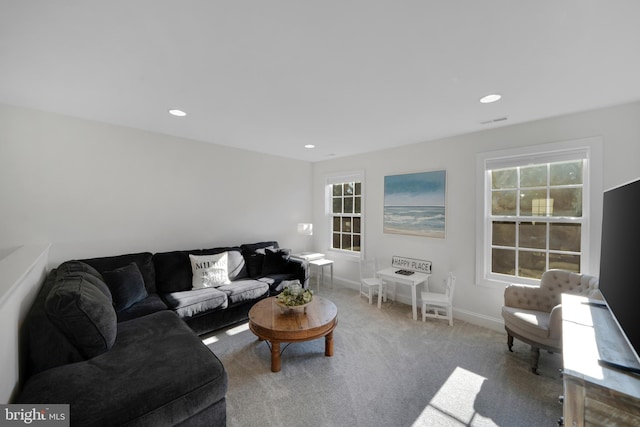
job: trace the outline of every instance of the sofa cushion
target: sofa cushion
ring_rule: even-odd
[[[89,265],[80,261],[66,261],[57,268],[56,280],[60,281],[69,276],[80,277],[94,285],[101,292],[112,302],[112,295],[103,277],[99,272]]]
[[[228,285],[224,285],[217,288],[219,290],[225,293],[228,299],[229,305],[233,305],[252,300],[256,300],[262,297],[269,292],[269,285],[261,281],[250,279],[243,279],[232,282]]]
[[[172,292],[186,291],[192,288],[192,275],[190,262],[188,252],[182,251],[171,251],[173,252],[155,253],[153,256],[153,261],[156,273],[156,286],[159,294],[164,294]]]
[[[264,263],[265,254],[254,253],[245,256],[246,263],[247,267],[248,275],[251,278],[257,278],[261,277],[262,273],[262,267]]]
[[[263,242],[254,243],[248,244],[243,244],[240,246],[242,253],[245,257],[254,253],[260,249],[264,249],[271,246],[274,250],[279,248],[277,241],[265,241]]]
[[[240,246],[242,253],[247,265],[247,273],[248,277],[256,279],[263,275],[262,269],[264,264],[266,248],[269,248],[275,250],[279,248],[277,241],[266,241],[262,242],[247,244],[243,244]]]
[[[244,257],[243,257],[241,252],[238,247],[237,249],[229,250],[227,251],[228,257],[227,264],[228,274],[229,280],[233,281],[249,277]]]
[[[267,276],[263,276],[258,279],[260,281],[267,284],[269,286],[271,295],[275,295],[279,293],[283,290],[284,286],[282,283],[284,281],[295,280],[299,281],[298,276],[294,273],[278,273],[276,274],[271,274]]]
[[[158,294],[150,294],[144,299],[126,309],[116,313],[118,322],[125,321],[144,316],[160,311],[169,309],[168,307]]]
[[[227,375],[222,363],[174,313],[167,310],[118,324],[118,338],[110,351],[90,360],[64,366],[43,372],[27,380],[16,403],[70,403],[70,415],[73,425],[80,424],[87,426],[118,425],[155,426],[188,424],[189,418],[206,410],[216,402],[224,401],[227,388]],[[209,420],[209,425],[225,425],[223,420]]]
[[[228,253],[223,251],[223,253],[212,255],[197,255],[189,254],[192,271],[192,288],[196,289],[212,287],[216,287],[230,283],[228,275],[227,265]]]
[[[66,261],[60,265],[57,269],[57,274],[62,275],[67,275],[79,273],[86,273],[93,276],[97,277],[101,277],[101,274],[94,268],[90,265],[84,262],[80,261]]]
[[[281,273],[286,270],[289,257],[289,251],[284,249],[278,249],[274,250],[270,249],[266,249],[261,272],[261,275],[267,275],[277,273]]]
[[[59,269],[53,269],[46,278],[25,320],[25,328],[27,335],[26,341],[28,350],[27,377],[39,372],[59,366],[85,360],[85,358],[60,329],[52,323],[45,310],[45,302],[51,290],[55,285]]]
[[[247,271],[244,260],[238,258],[240,251],[240,247],[220,247],[220,248],[187,250],[159,253],[153,254],[153,262],[156,273],[156,285],[159,293],[164,294],[174,292],[186,291],[192,289],[192,272],[189,254],[198,255],[211,255],[224,252],[228,252],[228,269],[230,280],[235,280],[240,278],[247,277]]]
[[[116,340],[117,320],[115,311],[111,300],[93,284],[81,276],[65,276],[57,279],[45,302],[45,310],[50,320],[61,330],[84,357],[91,358],[108,351]]]
[[[98,272],[102,273],[106,271],[110,271],[127,265],[132,262],[136,263],[142,275],[148,293],[156,293],[156,276],[151,253],[147,252],[139,253],[121,255],[88,259],[81,260],[81,261],[90,265],[95,268]]]
[[[169,308],[173,310],[182,318],[192,317],[207,311],[226,308],[228,304],[226,293],[221,291],[217,288],[203,288],[169,293],[162,295]]]
[[[132,263],[114,270],[102,272],[103,277],[111,293],[116,312],[120,312],[145,299],[148,295],[142,275],[136,263]]]

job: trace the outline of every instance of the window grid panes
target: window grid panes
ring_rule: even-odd
[[[584,160],[577,161],[537,164],[489,171],[491,198],[489,217],[491,224],[491,273],[531,279],[539,279],[544,271],[554,268],[559,268],[580,273],[582,251],[581,240],[583,221],[583,184]]]
[[[331,202],[332,228],[331,249],[353,252],[361,252],[361,227],[362,187],[361,182],[346,182],[331,185]]]

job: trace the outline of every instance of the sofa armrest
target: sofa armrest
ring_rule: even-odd
[[[309,263],[303,259],[297,258],[289,258],[287,265],[287,270],[293,273],[295,273],[296,277],[300,282],[304,289],[307,289],[309,285]]]
[[[562,336],[562,304],[557,304],[559,305],[554,306],[550,313],[549,322],[549,338],[554,339],[560,340]]]
[[[555,305],[549,296],[542,289],[537,286],[514,284],[510,284],[505,288],[504,295],[504,305],[511,307],[544,312],[549,313]]]

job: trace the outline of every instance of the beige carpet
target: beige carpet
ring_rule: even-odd
[[[506,335],[457,320],[451,328],[445,320],[412,321],[410,306],[388,301],[380,310],[355,290],[337,287],[323,288],[319,294],[332,300],[338,307],[339,323],[334,333],[334,357],[324,357],[324,339],[289,345],[282,354],[282,371],[277,373],[270,372],[270,352],[266,343],[258,341],[245,324],[205,337],[204,341],[221,360],[228,371],[227,426],[368,426],[554,426],[563,412],[557,397],[562,394],[562,384],[558,371],[562,364],[561,355],[541,352],[539,377],[529,372],[529,346],[516,341],[513,354],[507,351]]]

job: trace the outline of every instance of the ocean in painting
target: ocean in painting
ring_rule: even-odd
[[[445,232],[445,206],[384,206],[384,233],[406,234],[419,236],[436,237],[444,238]]]

